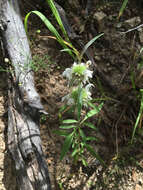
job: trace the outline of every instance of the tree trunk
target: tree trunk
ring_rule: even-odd
[[[8,96],[9,100],[8,109],[8,148],[10,152],[15,163],[17,181],[19,190],[51,190],[48,169],[44,157],[41,145],[39,126],[40,112],[45,113],[38,94],[35,89],[34,84],[33,74],[28,64],[32,61],[28,42],[22,21],[19,10],[19,6],[17,0],[1,0],[0,5],[0,36],[2,40],[6,54],[10,61],[9,62],[14,71],[8,76],[12,76],[8,82],[9,87],[8,90]]]

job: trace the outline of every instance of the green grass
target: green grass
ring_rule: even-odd
[[[63,24],[57,9],[56,8],[54,2],[53,4],[53,0],[46,0],[49,5],[56,20],[62,32],[63,37],[61,36],[57,30],[53,25],[48,18],[44,17],[46,16],[41,13],[42,12],[36,11],[32,11],[28,13],[25,17],[24,24],[27,35],[28,33],[28,20],[30,15],[33,14],[37,15],[43,22],[52,34],[54,36],[48,36],[49,38],[57,40],[63,48],[62,52],[63,51],[67,52],[74,60],[78,60],[80,63],[83,58],[83,56],[87,49],[99,38],[103,35],[103,33],[96,36],[92,39],[86,44],[81,52],[81,53],[73,46],[69,39],[66,31]]]
[[[129,0],[124,0],[121,7],[119,12],[118,19],[120,18],[124,11],[127,5],[128,1]]]
[[[141,99],[140,104],[140,108],[136,121],[134,126],[131,140],[131,145],[133,142],[136,130],[138,126],[143,113],[143,89],[140,89],[140,93]]]

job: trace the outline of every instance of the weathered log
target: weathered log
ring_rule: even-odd
[[[18,189],[21,190],[51,190],[48,168],[44,156],[41,145],[39,126],[40,112],[44,112],[44,109],[40,101],[40,98],[34,86],[34,81],[33,74],[29,65],[32,60],[29,46],[22,20],[20,15],[19,6],[17,0],[1,0],[0,5],[0,35],[4,45],[5,52],[6,52],[14,71],[11,78],[8,83],[9,84],[8,95],[9,100],[8,115],[8,148],[12,156],[12,158],[15,162],[15,168],[16,166]]]

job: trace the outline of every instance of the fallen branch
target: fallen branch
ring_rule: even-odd
[[[17,0],[2,0],[0,4],[0,35],[11,66],[14,70],[8,83],[9,87],[8,92],[8,135],[8,148],[12,156],[12,158],[15,162],[15,168],[16,166],[18,189],[21,190],[51,190],[48,168],[44,156],[41,145],[39,126],[40,112],[45,112],[43,107],[40,101],[40,98],[34,86],[34,81],[33,74],[29,66],[29,64],[32,60],[29,46],[22,20],[20,16],[19,7]]]

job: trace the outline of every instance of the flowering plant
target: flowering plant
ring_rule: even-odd
[[[75,119],[71,119],[63,120],[62,124],[60,127],[62,130],[58,131],[54,131],[58,134],[65,137],[65,141],[61,153],[61,160],[65,156],[72,144],[73,153],[72,151],[72,156],[76,162],[80,159],[84,165],[87,165],[86,161],[83,155],[85,148],[93,155],[102,162],[102,159],[96,154],[91,146],[86,141],[97,140],[95,137],[88,137],[84,134],[83,127],[87,127],[96,131],[96,127],[89,122],[85,121],[90,117],[96,114],[101,110],[103,104],[101,104],[97,107],[90,102],[92,100],[91,93],[91,89],[94,85],[88,81],[92,78],[93,72],[89,68],[91,61],[87,61],[86,63],[82,63],[83,55],[92,44],[99,38],[104,34],[102,33],[96,36],[87,43],[82,49],[81,53],[74,47],[70,41],[57,9],[53,1],[54,0],[46,0],[50,7],[55,18],[58,23],[64,37],[62,37],[50,21],[50,20],[45,17],[41,12],[37,11],[32,11],[27,14],[24,21],[26,32],[28,32],[27,22],[30,15],[33,14],[37,15],[43,22],[49,30],[53,35],[48,37],[56,40],[64,48],[60,51],[66,51],[74,60],[78,60],[78,63],[74,62],[73,66],[71,68],[67,68],[63,73],[63,76],[67,79],[68,83],[69,90],[69,94],[62,98],[62,101],[65,102],[65,106],[61,109],[60,114],[66,110],[70,110],[74,115]],[[88,110],[89,106],[93,108],[85,114],[83,119],[82,110],[84,109]],[[69,132],[62,131],[65,130],[69,130]]]
[[[91,63],[91,61],[88,61],[86,64],[84,63],[77,64],[75,61],[73,65],[71,68],[65,68],[67,69],[63,72],[63,76],[68,80],[68,84],[70,88],[70,93],[62,98],[62,102],[63,100],[67,105],[72,106],[70,105],[75,105],[77,104],[79,87],[83,88],[81,89],[81,93],[82,99],[84,105],[87,106],[87,102],[92,99],[90,90],[94,85],[89,82],[89,78],[92,78],[93,71],[91,71],[89,70],[89,66]]]
[[[69,89],[69,93],[61,99],[65,104],[64,108],[60,111],[62,112],[66,110],[70,110],[73,115],[74,119],[67,119],[62,121],[62,125],[60,127],[61,130],[55,132],[61,135],[61,136],[65,136],[65,140],[61,153],[61,160],[72,146],[73,151],[71,155],[73,157],[75,165],[78,161],[82,161],[82,163],[87,167],[87,163],[84,154],[85,149],[86,149],[99,160],[103,163],[103,161],[100,157],[94,150],[87,142],[90,141],[97,140],[97,138],[92,136],[93,137],[86,136],[84,130],[85,127],[89,128],[96,131],[96,127],[91,123],[86,121],[89,120],[87,119],[98,113],[101,109],[103,104],[98,105],[100,106],[95,106],[95,105],[91,103],[92,98],[91,87],[95,86],[89,82],[90,78],[91,79],[93,75],[93,70],[92,72],[89,68],[91,64],[91,61],[87,61],[86,63],[76,63],[75,61],[71,68],[66,68],[64,72],[63,71],[63,75],[67,80]],[[81,114],[83,110],[85,111],[85,115],[84,116]],[[86,111],[91,107],[92,107],[92,109],[86,113]]]
[[[72,85],[77,85],[81,83],[82,84],[87,84],[85,83],[89,82],[89,78],[92,78],[93,71],[91,71],[87,68],[89,68],[89,65],[91,65],[91,61],[87,61],[86,64],[84,63],[77,64],[75,61],[73,65],[71,68],[66,68],[64,72],[63,71],[63,76],[66,77],[69,83],[69,87],[70,85],[74,86]]]
[[[71,92],[72,93],[70,93],[62,98],[62,101],[65,102],[66,102],[66,104],[70,106],[72,105],[76,105],[78,98],[78,87],[74,87]],[[87,102],[90,100],[92,100],[90,89],[93,85],[94,86],[93,84],[89,84],[84,87],[86,88],[82,88],[81,92],[83,101],[83,105],[87,106]]]

